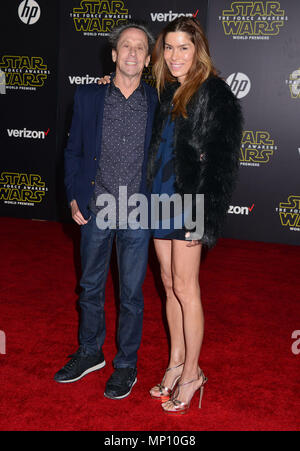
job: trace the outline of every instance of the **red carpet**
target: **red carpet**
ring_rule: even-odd
[[[116,312],[113,268],[108,280],[106,309],[107,321],[107,337],[104,349],[107,365],[101,372],[92,373],[81,381],[71,384],[58,384],[53,381],[53,375],[66,361],[68,355],[77,349],[77,331],[78,313],[76,309],[78,270],[78,229],[72,225],[16,219],[0,218],[1,251],[0,328],[6,335],[6,354],[0,354],[0,430],[87,430],[120,431],[281,430],[300,429],[300,356],[291,351],[293,331],[300,329],[299,276],[299,247],[223,239],[204,259],[200,276],[206,323],[206,330],[200,363],[209,379],[206,386],[201,410],[197,409],[197,402],[194,398],[189,415],[172,418],[163,413],[159,404],[148,396],[148,388],[160,381],[167,363],[168,345],[162,317],[161,301],[153,272],[158,270],[152,254],[144,287],[145,309],[143,342],[139,354],[138,382],[129,397],[121,401],[112,401],[103,397],[104,385],[112,371],[111,362],[115,354],[115,338]]]

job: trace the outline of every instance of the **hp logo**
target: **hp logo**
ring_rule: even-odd
[[[27,25],[30,25],[34,24],[39,20],[41,12],[40,7],[36,1],[34,0],[25,0],[20,3],[18,10],[18,14],[21,21]]]
[[[297,69],[299,70],[295,70],[290,76],[290,80],[293,82],[290,85],[290,89],[292,97],[295,98],[300,98],[300,69]]]
[[[0,94],[6,94],[6,77],[4,72],[0,69]]]
[[[239,99],[245,97],[249,92],[251,88],[251,82],[248,76],[243,73],[238,72],[232,74],[228,77],[226,81],[227,83],[230,87],[235,96]]]

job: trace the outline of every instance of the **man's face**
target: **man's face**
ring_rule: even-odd
[[[123,31],[118,42],[116,50],[112,50],[112,58],[116,65],[116,71],[121,73],[129,78],[136,77],[141,75],[145,66],[147,67],[150,61],[150,55],[148,55],[148,40],[146,34],[142,30],[134,28],[130,28]]]

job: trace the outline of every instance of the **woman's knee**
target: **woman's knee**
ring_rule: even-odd
[[[173,291],[173,284],[172,275],[171,271],[166,270],[162,268],[161,269],[161,277],[166,293]]]
[[[180,301],[185,299],[187,295],[187,286],[184,280],[176,276],[174,276],[173,281],[173,289],[175,294]]]
[[[188,304],[192,302],[193,302],[200,297],[200,289],[198,281],[188,280],[185,279],[181,277],[175,275],[174,277],[173,275],[173,290],[176,296],[182,304]]]

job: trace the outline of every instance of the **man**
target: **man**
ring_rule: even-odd
[[[114,359],[114,371],[106,384],[104,396],[114,399],[121,399],[129,395],[133,386],[137,380],[137,354],[142,336],[143,302],[142,286],[146,272],[150,231],[142,228],[134,230],[121,224],[118,216],[116,223],[107,228],[99,228],[97,218],[101,209],[99,198],[103,195],[113,195],[116,200],[117,210],[119,205],[118,196],[120,186],[127,187],[127,196],[137,193],[146,194],[146,177],[147,152],[151,136],[152,124],[157,99],[155,90],[141,80],[143,69],[149,65],[153,38],[143,25],[129,22],[113,30],[110,37],[112,48],[112,58],[116,65],[115,77],[110,85],[89,85],[78,88],[75,95],[73,118],[67,147],[65,151],[65,180],[68,200],[70,204],[73,219],[81,226],[81,257],[82,269],[81,286],[82,290],[79,300],[81,315],[79,330],[80,347],[70,360],[54,377],[57,382],[73,382],[93,371],[103,368],[105,363],[102,347],[105,337],[105,325],[104,308],[105,288],[113,240],[116,239],[120,286],[120,311],[118,331],[118,352]]]

